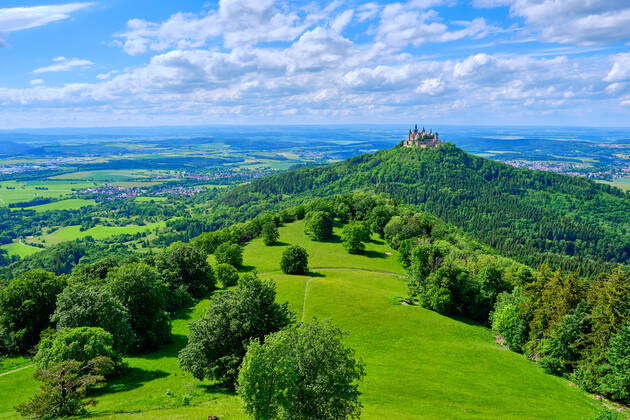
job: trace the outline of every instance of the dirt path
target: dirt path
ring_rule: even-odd
[[[305,314],[306,304],[309,292],[309,287],[311,283],[314,279],[312,278],[307,278],[305,284],[304,293],[302,311],[301,322],[304,322],[305,318]]]
[[[24,370],[33,366],[33,364],[29,364],[24,366],[2,373],[0,373],[0,377],[4,376]]]

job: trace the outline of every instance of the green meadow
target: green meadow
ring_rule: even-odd
[[[96,201],[92,200],[78,199],[68,199],[54,202],[41,205],[33,206],[24,208],[28,210],[33,210],[38,212],[42,212],[56,210],[74,210],[79,209],[83,207],[95,205]]]
[[[257,238],[244,248],[244,271],[258,271],[259,276],[276,281],[279,302],[287,301],[299,321],[313,318],[330,319],[347,332],[346,340],[366,366],[367,375],[362,387],[363,419],[587,419],[595,413],[599,403],[563,379],[545,374],[539,367],[522,356],[496,345],[491,331],[482,326],[449,318],[416,306],[401,305],[394,297],[406,295],[404,271],[397,262],[395,251],[374,237],[363,255],[348,255],[338,241],[314,242],[304,236],[302,221],[280,228],[280,245],[267,247]],[[188,323],[202,314],[209,304],[207,299],[173,322],[174,342],[156,352],[126,359],[131,372],[96,392],[97,405],[92,408],[94,414],[103,419],[131,418],[148,419],[201,419],[213,415],[225,419],[245,419],[239,398],[217,383],[196,381],[178,367],[177,352],[185,345]],[[37,383],[32,379],[33,367],[0,376],[0,419],[18,418],[12,407],[24,401],[37,390]],[[306,276],[290,276],[279,273],[279,263],[282,252],[290,244],[300,244],[309,252],[311,273]]]
[[[0,248],[6,250],[10,256],[17,256],[21,258],[28,256],[40,251],[42,249],[35,247],[31,246],[18,241],[8,244],[0,246]]]
[[[48,198],[60,198],[72,194],[74,190],[86,188],[95,186],[91,182],[68,181],[47,181],[4,181],[0,182],[0,206],[6,206],[13,203],[24,202],[30,201],[37,197]],[[45,189],[36,189],[38,188],[47,188]]]
[[[98,225],[92,228],[82,231],[80,225],[67,226],[54,231],[50,233],[36,238],[37,240],[42,242],[46,245],[54,245],[65,241],[69,241],[84,238],[90,236],[97,240],[110,238],[110,237],[123,234],[134,234],[151,230],[158,227],[164,226],[166,222],[160,222],[141,226],[136,225],[118,226],[108,226]]]

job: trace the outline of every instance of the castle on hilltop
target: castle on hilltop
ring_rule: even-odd
[[[421,131],[418,128],[416,124],[413,130],[410,129],[406,140],[403,141],[402,145],[405,147],[418,147],[422,148],[435,147],[439,145],[445,143],[440,140],[437,132],[433,133],[431,130],[427,131],[423,127]]]

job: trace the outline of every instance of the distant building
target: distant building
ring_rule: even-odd
[[[435,147],[439,145],[445,143],[440,140],[437,132],[433,133],[431,130],[427,131],[423,127],[421,131],[417,129],[419,128],[415,125],[414,129],[409,131],[407,139],[403,141],[402,145],[405,147],[418,147],[422,148]]]

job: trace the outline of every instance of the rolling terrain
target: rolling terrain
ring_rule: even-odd
[[[630,200],[628,194],[618,189],[586,179],[538,171],[518,169],[505,164],[471,155],[450,144],[433,149],[395,148],[354,157],[342,162],[325,166],[290,171],[259,179],[229,191],[222,202],[235,207],[246,205],[258,210],[267,202],[295,203],[313,197],[361,190],[385,194],[401,202],[415,205],[457,226],[507,255],[534,266],[544,262],[588,275],[603,271],[613,263],[627,263],[630,258]]]
[[[491,331],[485,327],[449,318],[417,306],[400,305],[395,298],[406,294],[406,281],[395,251],[374,236],[362,255],[348,255],[336,238],[327,242],[314,242],[304,235],[303,221],[281,226],[279,245],[266,247],[259,237],[244,246],[244,271],[256,270],[260,277],[276,281],[279,302],[288,301],[298,321],[312,318],[331,319],[348,333],[346,340],[366,366],[367,376],[362,386],[363,418],[456,419],[587,419],[595,413],[598,402],[563,379],[546,374],[523,356],[509,351],[496,344]],[[158,351],[140,356],[126,357],[131,372],[97,391],[93,413],[100,418],[195,419],[215,415],[223,419],[245,419],[239,398],[216,383],[196,380],[178,367],[177,352],[185,345],[188,322],[200,316],[209,303],[206,298],[173,322],[174,343]],[[34,368],[23,359],[5,361],[5,374],[0,377],[0,395],[9,397],[0,399],[0,419],[18,418],[13,408],[35,392],[38,383],[32,378]],[[290,244],[301,245],[309,251],[311,272],[305,276],[287,276],[278,271],[281,252]]]

